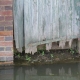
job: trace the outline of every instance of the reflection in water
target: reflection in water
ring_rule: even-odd
[[[24,73],[28,76],[33,75],[37,75],[37,70],[33,68],[29,70],[24,71],[26,72]]]
[[[61,76],[65,75],[63,76],[71,76],[71,68],[68,69],[68,73],[67,74],[62,66],[62,69],[59,69],[59,75]]]
[[[14,78],[14,76],[12,75],[14,75],[13,68],[14,67],[0,67],[0,80],[13,80]]]
[[[51,69],[49,68],[47,68],[46,71],[46,75],[51,75],[52,73]]]
[[[0,80],[80,80],[80,75],[79,77],[80,73],[80,63],[77,63],[73,64],[55,64],[51,65],[37,66],[33,66],[29,67],[25,66],[18,66],[4,67],[0,67]]]

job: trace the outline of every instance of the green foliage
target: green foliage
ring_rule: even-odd
[[[78,53],[78,50],[76,48],[75,52]]]
[[[17,50],[14,50],[14,55],[17,55]]]
[[[30,58],[27,54],[26,56],[26,60],[29,61],[31,61],[31,56]]]
[[[49,54],[51,55],[51,58],[55,57],[52,55],[54,54]]]
[[[42,54],[43,57],[44,55],[44,51],[43,50],[41,54]]]
[[[16,55],[19,57],[17,58],[20,58],[20,54]]]
[[[75,52],[71,47],[70,52],[72,54],[72,56]]]

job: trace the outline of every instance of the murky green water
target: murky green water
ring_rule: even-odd
[[[0,80],[80,80],[80,63],[66,63],[64,64],[60,64],[46,65],[31,66],[30,67],[28,66],[3,66],[5,67],[1,66],[0,67]]]

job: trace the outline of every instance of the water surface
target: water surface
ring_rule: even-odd
[[[65,64],[60,63],[60,64],[47,65],[43,65],[31,66],[17,66],[19,65],[15,66],[0,66],[0,80],[80,80],[80,63],[63,63]]]

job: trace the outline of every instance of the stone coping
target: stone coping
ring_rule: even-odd
[[[14,65],[14,62],[12,61],[8,62],[0,62],[0,66],[9,66]]]

